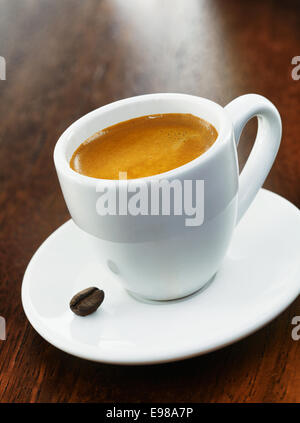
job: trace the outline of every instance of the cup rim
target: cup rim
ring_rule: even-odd
[[[121,185],[128,182],[132,184],[136,183],[149,182],[156,179],[165,179],[172,178],[202,164],[210,159],[222,146],[222,141],[232,133],[232,124],[224,108],[218,104],[206,98],[187,94],[175,93],[156,93],[152,94],[145,94],[118,100],[98,108],[84,115],[72,123],[62,134],[57,141],[54,150],[53,156],[56,169],[65,176],[72,179],[76,182],[82,185],[94,186],[102,182],[108,185],[117,183]],[[220,127],[218,130],[218,135],[215,141],[209,149],[202,154],[191,161],[184,164],[178,167],[162,173],[139,178],[125,180],[113,179],[106,179],[96,178],[80,174],[72,169],[66,156],[65,151],[73,133],[81,127],[85,125],[96,116],[103,112],[112,111],[119,106],[141,101],[165,99],[165,98],[181,100],[189,99],[197,103],[201,102],[206,104],[210,109],[214,108],[215,113],[219,116]]]

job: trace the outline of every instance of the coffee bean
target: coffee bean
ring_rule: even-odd
[[[74,295],[70,302],[70,307],[73,312],[77,315],[81,316],[85,316],[90,314],[96,311],[103,301],[104,299],[104,291],[100,290],[95,287],[91,287],[83,290]]]

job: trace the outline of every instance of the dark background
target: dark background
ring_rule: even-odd
[[[300,343],[291,339],[291,317],[300,314],[298,298],[289,309],[265,328],[244,340],[222,350],[197,358],[177,363],[145,367],[122,367],[89,362],[69,356],[48,344],[31,328],[22,310],[20,295],[22,278],[29,260],[42,241],[69,218],[59,187],[53,165],[52,152],[57,139],[70,123],[95,108],[121,98],[150,92],[181,92],[207,97],[224,105],[239,95],[250,92],[266,95],[278,108],[283,119],[283,140],[277,159],[264,186],[300,206],[300,141],[300,82],[292,79],[292,57],[300,55],[300,6],[299,1],[167,0],[0,0],[0,53],[7,61],[7,80],[0,82],[0,313],[7,320],[7,341],[0,341],[0,402],[178,401],[213,402],[300,402],[300,374],[299,361]],[[240,165],[244,164],[254,139],[257,124],[253,121],[247,125],[239,145]]]

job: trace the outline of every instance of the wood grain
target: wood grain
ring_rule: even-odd
[[[69,218],[59,187],[53,166],[52,153],[57,138],[71,122],[93,109],[120,98],[151,92],[182,92],[208,97],[224,105],[238,95],[249,92],[261,93],[271,99],[281,112],[283,123],[283,140],[277,160],[264,186],[300,206],[299,119],[300,82],[291,78],[291,58],[300,54],[300,2],[209,0],[148,0],[144,2],[136,0],[22,0],[2,0],[0,6],[0,55],[7,59],[7,80],[0,83],[0,313],[7,320],[7,341],[0,341],[0,402],[194,401],[199,402],[300,402],[300,374],[299,361],[300,343],[291,339],[291,318],[299,314],[300,298],[278,318],[259,332],[236,344],[208,355],[178,363],[145,367],[123,367],[93,363],[74,358],[49,345],[31,328],[23,312],[20,299],[21,282],[27,264],[40,243],[55,229]],[[242,167],[251,148],[256,128],[255,122],[249,122],[239,146],[240,162]]]

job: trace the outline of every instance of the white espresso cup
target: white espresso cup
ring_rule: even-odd
[[[184,297],[198,290],[211,280],[220,267],[229,245],[235,227],[254,199],[269,172],[277,153],[281,138],[281,120],[278,111],[270,101],[260,95],[250,94],[239,97],[228,104],[225,108],[207,99],[190,95],[170,93],[162,93],[138,96],[118,101],[92,111],[75,122],[64,132],[57,142],[54,153],[54,160],[63,195],[72,218],[76,225],[90,235],[95,245],[100,262],[114,273],[126,290],[135,296],[153,300],[169,300]],[[218,130],[218,136],[214,144],[202,155],[186,164],[162,174],[131,180],[110,180],[98,179],[82,175],[72,170],[69,163],[73,153],[82,142],[100,130],[123,121],[146,115],[166,113],[190,113],[211,123]],[[170,215],[156,214],[100,214],[97,205],[100,193],[110,188],[121,196],[131,186],[131,195],[143,184],[151,190],[151,183],[158,180],[172,181],[203,181],[201,224],[187,225],[187,213],[177,214],[170,200]],[[254,146],[243,170],[239,176],[237,145],[244,126],[255,115],[258,119],[258,131]]]

